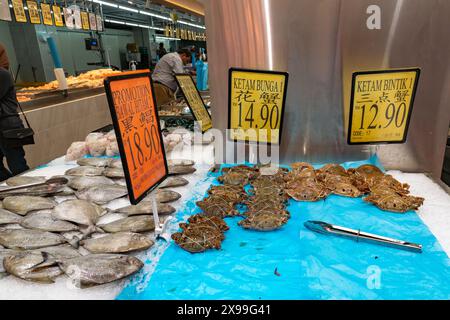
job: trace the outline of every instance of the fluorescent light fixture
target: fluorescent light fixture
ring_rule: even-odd
[[[178,23],[191,26],[194,27],[202,29],[206,29],[206,27],[204,26],[191,23],[185,21],[179,20]]]
[[[114,24],[118,24],[125,25],[126,23],[122,21],[114,20],[105,19],[105,22],[113,23]]]
[[[116,8],[120,7],[116,4],[100,0],[91,0],[91,2],[92,2],[103,5],[115,8]]]
[[[154,38],[158,39],[167,40],[172,40],[179,41],[182,39],[174,38],[167,37],[161,36],[157,36]]]
[[[116,24],[132,26],[137,27],[148,29],[158,30],[160,31],[164,31],[164,29],[162,28],[154,27],[146,25],[139,24],[133,23],[117,20],[105,19],[105,22]]]
[[[139,13],[145,15],[151,16],[157,18],[169,21],[173,21],[168,17],[152,13],[148,11],[144,10],[139,10]]]
[[[137,13],[139,12],[139,10],[124,6],[119,5],[118,8],[121,9],[132,12]]]

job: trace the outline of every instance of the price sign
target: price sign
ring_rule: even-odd
[[[394,143],[402,143],[406,141],[407,133],[418,81],[421,69],[415,68],[413,69],[391,70],[360,72],[353,73],[350,112],[348,131],[348,144]]]
[[[17,22],[27,22],[27,18],[25,14],[24,8],[22,0],[11,0],[13,7],[15,18]]]
[[[160,127],[160,123],[156,107],[153,88],[149,72],[139,73],[108,77],[105,81],[105,88],[109,106],[117,138],[131,203],[136,204],[140,201],[153,189],[167,177],[168,169]]]
[[[41,3],[41,8],[43,19],[44,24],[47,25],[53,25],[53,21],[51,11],[50,5],[49,4]]]
[[[33,1],[26,1],[30,18],[30,22],[34,24],[41,24],[41,20],[40,15],[38,10],[38,6],[37,2]]]
[[[230,130],[230,139],[236,141],[260,142],[271,144],[278,144],[280,143],[288,79],[288,73],[284,72],[250,70],[230,68],[229,73],[229,110],[228,127]]]
[[[101,16],[100,15],[96,15],[96,23],[97,31],[99,31],[99,32],[103,31],[103,21]]]
[[[193,81],[191,76],[187,74],[177,74],[175,77],[177,82],[190,109],[196,121],[201,122],[201,129],[203,133],[212,128],[212,122],[210,114],[209,114],[198,90]]]
[[[10,11],[9,4],[8,0],[0,0],[0,20],[11,21],[12,21],[11,13]]]
[[[81,11],[81,15],[82,27],[84,30],[89,30],[89,18],[88,13],[83,11],[82,13]]]
[[[97,26],[96,24],[97,20],[96,19],[96,15],[93,13],[89,13],[89,17],[90,27],[91,30],[97,30]]]
[[[73,11],[73,15],[74,19],[75,29],[82,29],[81,11],[80,10],[77,6],[73,6],[72,11]]]
[[[61,9],[59,6],[53,5],[52,7],[54,19],[55,21],[55,26],[61,27],[64,26]]]
[[[65,23],[66,27],[70,29],[74,29],[74,18],[72,9],[68,8],[63,8],[64,18]]]

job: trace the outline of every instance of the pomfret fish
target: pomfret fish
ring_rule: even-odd
[[[133,274],[142,268],[144,264],[138,259],[132,256],[111,254],[93,254],[66,260],[59,263],[60,268],[75,282],[77,286],[84,288],[111,282],[121,279]]]
[[[0,244],[9,249],[28,250],[57,245],[62,244],[67,242],[61,235],[49,232],[37,230],[23,229],[0,229]]]
[[[167,162],[168,166],[193,166],[195,163],[195,161],[187,159],[169,159]]]
[[[181,198],[181,194],[180,194],[177,192],[170,190],[161,190],[157,189],[155,197],[157,202],[163,203],[167,203],[176,201]],[[151,201],[151,197],[150,196],[146,196],[148,197],[145,197],[144,201]]]
[[[81,166],[104,167],[106,167],[111,163],[112,159],[108,158],[102,158],[92,157],[90,158],[81,158],[77,160],[77,164]]]
[[[121,219],[105,224],[97,226],[105,231],[110,233],[125,232],[137,232],[135,233],[142,232],[153,231],[155,228],[153,216],[147,215],[140,215],[138,216],[134,216]]]
[[[169,171],[169,174],[174,175],[178,175],[191,174],[195,172],[197,170],[192,166],[188,166],[174,165],[168,167]]]
[[[40,183],[46,181],[46,177],[42,176],[15,176],[6,180],[6,184],[9,186],[18,186],[36,183]]]
[[[119,213],[127,214],[128,216],[137,215],[146,215],[153,214],[152,202],[150,201],[143,201],[136,205],[132,205],[114,210],[114,212]],[[168,215],[173,213],[177,210],[175,208],[168,204],[161,203],[157,203],[158,215]]]
[[[20,223],[20,221],[24,218],[21,216],[4,209],[0,208],[0,225],[5,224],[11,224]]]
[[[180,177],[169,177],[158,186],[158,188],[163,189],[163,188],[178,187],[187,185],[190,182],[184,178]]]
[[[58,219],[72,222],[80,225],[91,226],[96,224],[99,218],[107,212],[104,208],[85,200],[77,200],[69,200],[62,202],[55,207],[52,211],[52,216],[56,219]]]
[[[29,196],[12,196],[4,199],[3,204],[4,208],[12,212],[22,215],[24,215],[31,211],[47,209],[51,209],[56,206],[56,202],[48,198]]]
[[[92,187],[99,185],[110,185],[114,184],[114,181],[103,176],[83,176],[81,177],[75,177],[69,182],[68,186],[76,190]]]
[[[142,234],[127,232],[119,232],[117,233],[112,233],[100,238],[90,239],[80,241],[80,245],[81,245],[92,253],[125,253],[134,251],[139,250],[144,250],[149,248],[155,243],[148,237]]]
[[[64,175],[75,176],[100,176],[103,174],[104,168],[100,167],[84,166],[80,166],[67,170]]]
[[[127,188],[114,184],[112,185],[99,185],[83,189],[76,192],[76,196],[80,199],[89,201],[93,202],[97,204],[105,204],[113,200],[126,196],[128,193]]]
[[[79,230],[79,227],[76,225],[67,221],[56,219],[52,214],[52,210],[45,210],[32,213],[28,215],[21,221],[20,225],[25,228],[45,231],[58,232],[63,232],[74,231]]]
[[[5,270],[9,273],[19,278],[24,280],[42,283],[54,283],[53,279],[62,274],[62,270],[57,265],[54,260],[51,264],[47,263],[48,255],[42,252],[19,252],[12,255],[5,257],[3,262]]]
[[[103,173],[104,176],[111,178],[125,178],[125,174],[122,168],[106,168]]]

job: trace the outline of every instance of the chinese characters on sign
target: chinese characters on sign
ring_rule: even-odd
[[[47,25],[53,25],[53,21],[51,11],[50,5],[49,4],[41,3],[41,8],[43,19],[44,24]]]
[[[242,141],[257,142],[279,144],[281,137],[281,133],[287,84],[288,80],[288,74],[283,72],[263,71],[252,70],[230,69],[229,80],[229,119],[230,139],[237,141]]]
[[[89,30],[89,17],[87,12],[83,11],[81,12],[82,28],[85,30]]]
[[[36,1],[26,1],[30,18],[30,22],[34,24],[41,24],[41,20],[40,15],[38,10],[38,6]]]
[[[121,157],[126,177],[128,190],[131,203],[136,204],[145,196],[147,192],[157,186],[166,176],[168,172],[159,124],[159,120],[155,106],[149,73],[112,77],[105,79],[105,88],[107,93],[109,106],[118,140]]]
[[[61,8],[59,6],[53,5],[52,7],[54,19],[55,21],[55,26],[61,27],[64,26],[63,20],[62,17]]]
[[[11,0],[13,7],[15,18],[17,22],[27,22],[27,18],[25,14],[24,8],[22,0]]]
[[[420,69],[407,69],[403,70],[394,70],[380,71],[358,72],[353,74],[353,79],[350,112],[350,120],[348,138],[348,144],[379,143],[401,143],[405,141],[418,80],[420,72]]]
[[[186,101],[192,112],[194,116],[196,121],[201,122],[201,129],[202,133],[203,133],[212,128],[212,124],[211,117],[205,106],[203,101],[190,75],[184,74],[176,74],[176,79],[181,89]]]

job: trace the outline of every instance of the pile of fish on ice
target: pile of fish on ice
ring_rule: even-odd
[[[130,254],[140,250],[145,250],[155,245],[150,234],[155,228],[152,212],[152,202],[146,198],[137,205],[132,205],[113,210],[106,207],[109,201],[128,196],[121,160],[106,158],[82,158],[77,161],[78,166],[66,171],[64,176],[69,182],[66,186],[49,187],[49,185],[29,187],[13,191],[1,191],[0,212],[0,278],[10,275],[29,281],[44,283],[53,283],[55,278],[64,274],[70,278],[80,289],[118,280],[134,274],[143,267],[143,262]],[[188,181],[178,175],[194,173],[194,161],[184,160],[169,160],[169,172],[175,175],[166,179],[158,188],[156,195],[157,207],[162,219],[176,211],[169,203],[177,200],[182,196],[178,193],[167,189],[187,185]],[[5,181],[8,186],[17,186],[46,181],[46,177],[26,176],[16,176]],[[119,214],[124,217],[109,223],[99,223],[100,218],[108,214]],[[65,197],[62,202],[56,200]]]

